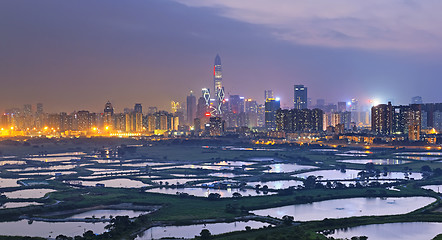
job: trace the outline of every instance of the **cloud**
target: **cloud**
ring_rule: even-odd
[[[220,0],[216,1],[198,0],[174,0],[190,7],[202,7],[216,9],[221,16],[247,23],[266,26],[276,38],[297,44],[330,47],[393,50],[402,50],[423,52],[441,51],[442,30],[438,23],[442,22],[442,0],[372,0],[368,1],[362,0],[311,0],[307,1],[295,0]]]

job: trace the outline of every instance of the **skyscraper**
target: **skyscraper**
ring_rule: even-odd
[[[294,85],[294,108],[297,109],[307,109],[307,87],[306,87],[303,85]]]
[[[43,109],[43,104],[41,103],[37,103],[35,118],[35,127],[38,129],[42,129],[44,127],[45,123],[45,115]]]
[[[104,126],[110,128],[108,127],[113,127],[113,120],[114,110],[112,105],[109,100],[105,105],[104,109],[103,120]]]
[[[193,125],[194,121],[194,120],[196,117],[197,108],[196,103],[196,97],[194,96],[192,91],[191,91],[189,96],[187,96],[187,124],[192,125]]]
[[[107,113],[112,116],[114,114],[114,110],[112,105],[109,100],[105,105],[104,111],[105,115]]]
[[[131,115],[131,124],[132,126],[130,127],[132,132],[141,132],[142,130],[143,125],[142,106],[140,103],[136,103],[134,107],[134,111]]]
[[[215,107],[218,114],[222,114],[221,105],[222,105],[225,98],[224,89],[222,85],[222,70],[221,59],[219,55],[217,54],[215,58],[213,74],[214,76],[214,83],[215,103]]]
[[[280,110],[280,101],[273,98],[268,98],[265,103],[265,127],[272,130],[276,128],[276,113],[279,108]]]
[[[238,114],[244,112],[244,97],[240,97],[239,95],[230,95],[229,101],[230,105],[230,108],[233,113]]]

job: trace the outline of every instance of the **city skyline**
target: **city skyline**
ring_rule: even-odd
[[[0,109],[23,106],[28,103],[44,103],[48,112],[88,109],[96,112],[109,99],[116,108],[130,106],[137,102],[167,110],[171,100],[183,102],[190,89],[197,93],[202,87],[212,87],[213,56],[218,52],[223,59],[223,84],[226,96],[238,94],[260,100],[264,89],[272,89],[281,100],[281,106],[290,106],[293,100],[291,88],[295,84],[302,84],[309,87],[309,97],[316,99],[325,99],[329,102],[348,101],[356,97],[362,102],[375,98],[384,103],[393,98],[396,104],[408,104],[411,97],[422,96],[425,102],[441,102],[438,89],[434,87],[442,74],[440,48],[435,42],[440,39],[441,33],[430,25],[432,18],[439,19],[435,14],[435,2],[397,1],[390,3],[365,3],[358,6],[351,4],[341,9],[330,7],[329,13],[300,2],[280,4],[294,13],[289,14],[281,7],[276,7],[274,12],[282,12],[281,16],[275,16],[264,2],[257,2],[248,14],[243,14],[245,2],[236,4],[219,0],[218,5],[197,1],[157,1],[121,3],[117,1],[92,2],[86,7],[78,3],[45,1],[34,2],[8,1],[2,3],[0,10],[0,21],[9,23],[0,27],[5,34],[1,51],[0,77],[2,81]],[[293,32],[292,28],[284,29],[292,23],[302,30],[311,25],[314,32]],[[376,16],[357,15],[364,6],[369,13],[382,9]],[[399,13],[405,14],[415,21],[400,19]],[[388,15],[388,8],[395,8],[398,13]],[[421,33],[407,38],[406,31]],[[318,13],[318,22],[311,20],[314,13]],[[360,33],[355,30],[355,26],[361,26]],[[84,16],[84,20],[78,21],[78,15]],[[380,22],[383,18],[386,23],[384,27]],[[379,40],[370,42],[377,35]],[[399,19],[398,26],[392,24]],[[394,35],[388,38],[388,31]]]
[[[442,98],[440,92],[442,72],[442,30],[437,23],[442,21],[441,0],[318,0],[312,1],[290,0],[70,0],[2,0],[0,7],[0,240],[91,240],[120,239],[146,240],[161,239],[235,239],[248,240],[299,239],[406,240],[425,239],[442,240]]]

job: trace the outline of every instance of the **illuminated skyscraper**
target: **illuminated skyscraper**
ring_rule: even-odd
[[[307,87],[306,87],[303,85],[294,85],[294,108],[297,109],[307,109]]]
[[[43,104],[41,103],[37,103],[37,105],[35,117],[35,127],[38,129],[42,129],[44,127],[45,123],[45,115],[43,109]]]
[[[213,74],[214,74],[214,83],[215,103],[215,107],[218,114],[222,114],[222,112],[221,107],[225,98],[224,89],[222,85],[222,70],[221,59],[219,55],[217,54],[215,58]]]
[[[189,96],[187,96],[187,124],[192,125],[193,125],[194,120],[196,117],[197,108],[196,103],[196,97],[194,96],[192,91],[191,91]]]
[[[112,116],[114,114],[114,110],[112,104],[108,101],[105,105],[104,111],[105,115],[107,113]]]
[[[265,103],[265,127],[272,130],[276,128],[276,113],[279,108],[280,110],[280,103],[279,99],[268,98]]]
[[[240,97],[239,95],[230,95],[229,101],[231,110],[234,114],[238,114],[244,112],[244,97]]]
[[[114,110],[112,104],[108,101],[105,105],[103,117],[104,126],[106,127],[107,125],[108,129],[113,126],[113,118]]]

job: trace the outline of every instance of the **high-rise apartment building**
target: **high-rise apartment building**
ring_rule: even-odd
[[[392,134],[393,128],[393,107],[389,101],[388,104],[380,104],[376,106],[373,106],[371,111],[372,119],[372,131],[378,134]]]
[[[278,109],[276,113],[276,130],[280,131],[291,132],[317,132],[323,130],[323,111],[319,109],[296,109],[288,110]]]

